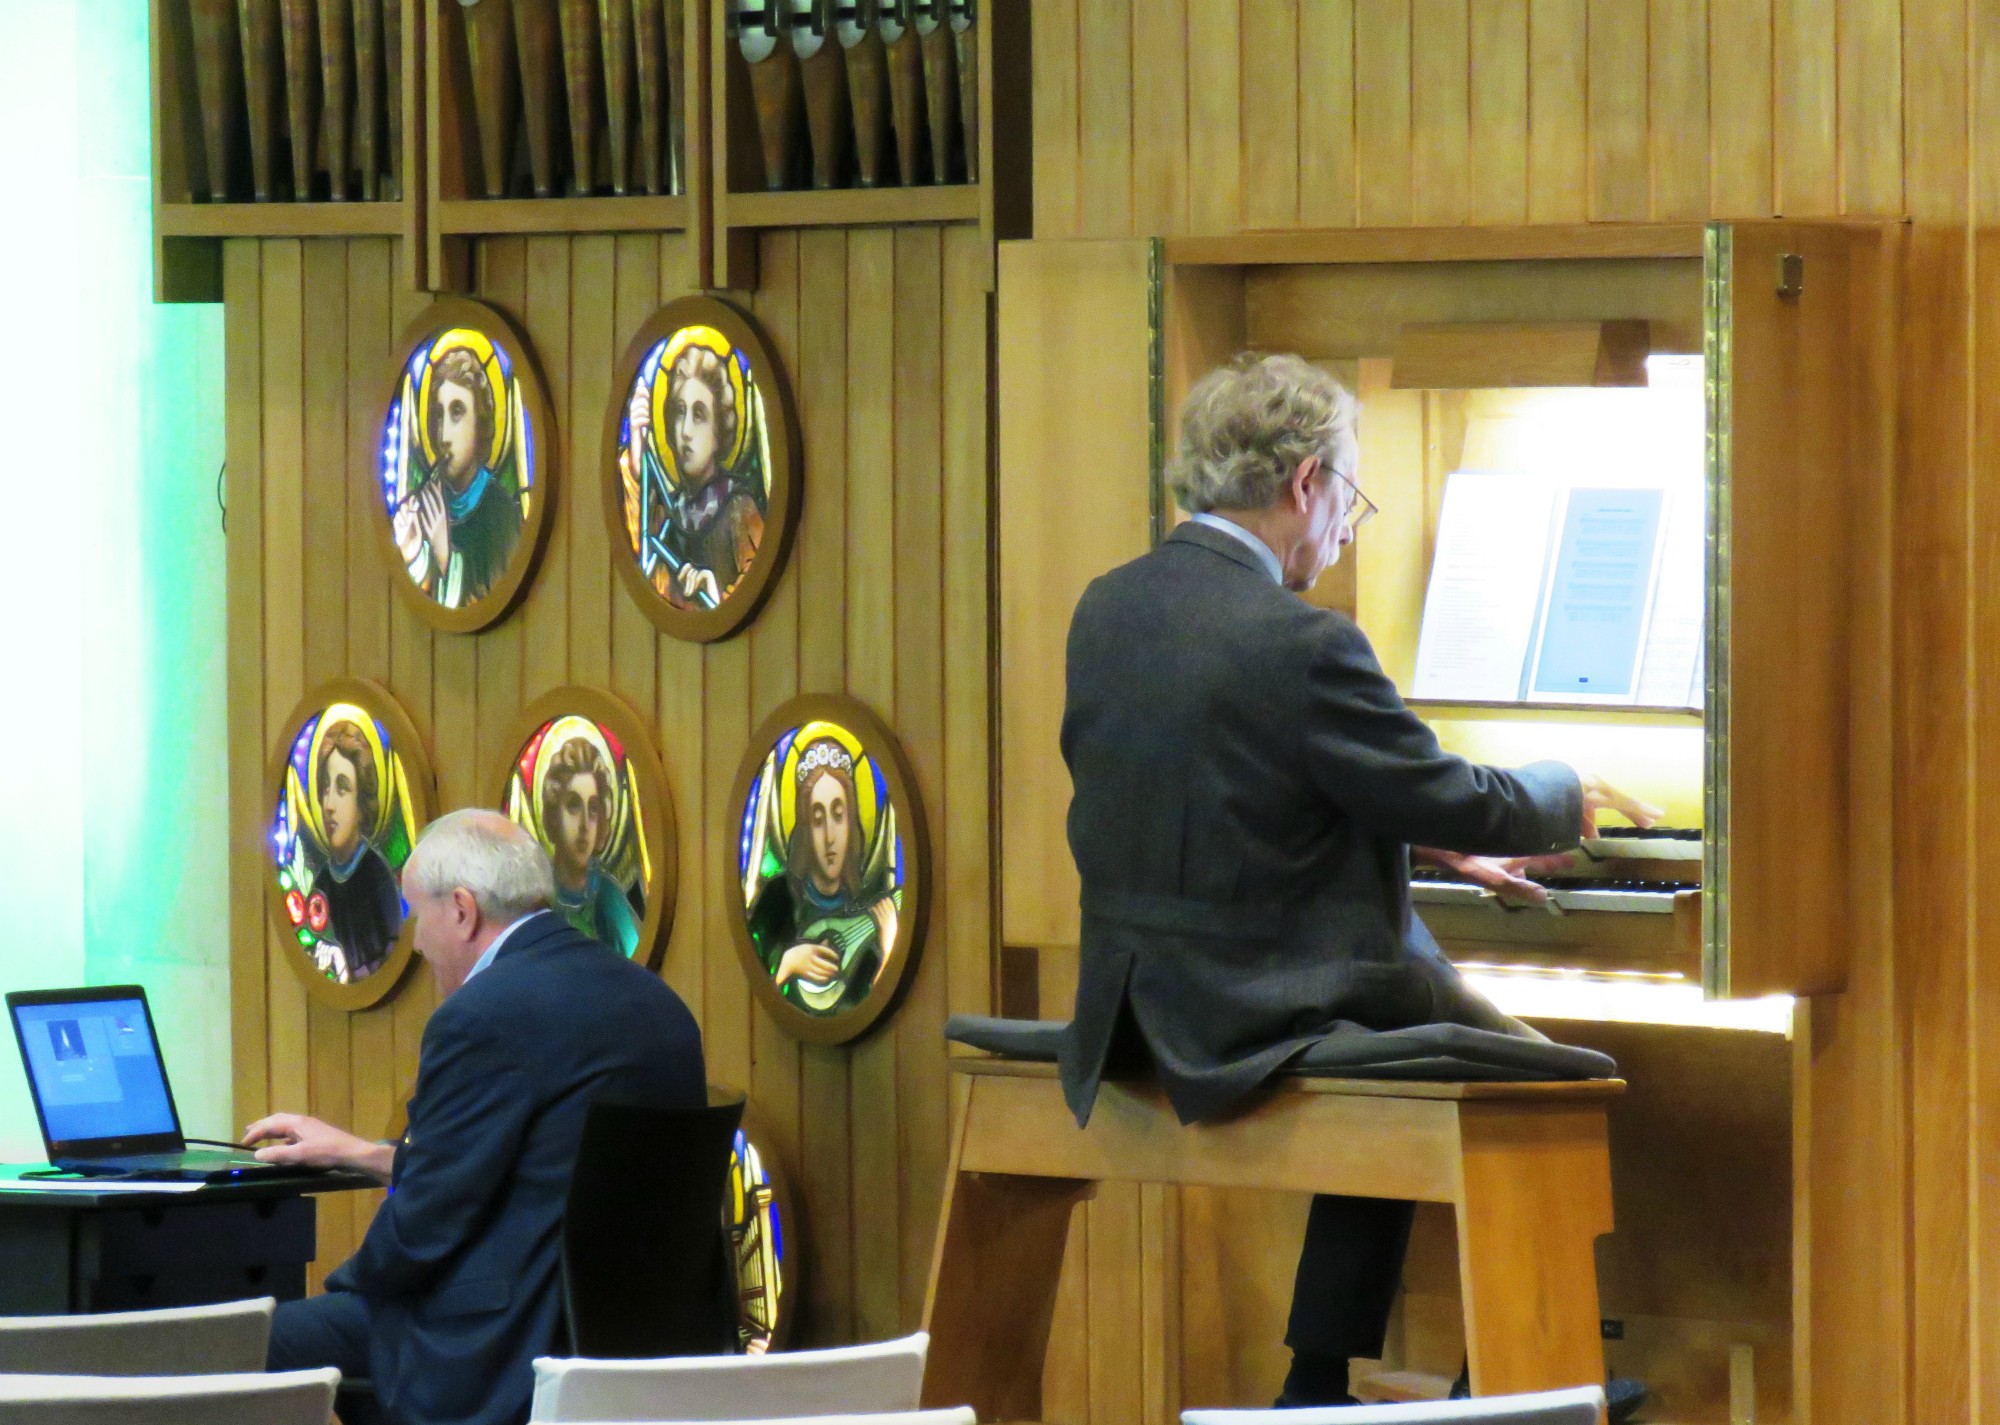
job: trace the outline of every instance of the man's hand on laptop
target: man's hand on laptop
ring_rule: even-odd
[[[259,1120],[246,1127],[243,1138],[244,1145],[255,1149],[255,1156],[262,1162],[320,1168],[335,1168],[366,1173],[387,1184],[391,1177],[396,1145],[368,1141],[304,1114],[278,1113]]]

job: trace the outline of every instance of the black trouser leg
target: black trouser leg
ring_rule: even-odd
[[[364,1380],[369,1374],[368,1353],[372,1311],[365,1299],[352,1293],[332,1292],[304,1299],[279,1303],[274,1314],[267,1356],[267,1370],[288,1371],[332,1366],[340,1370],[345,1381]],[[379,1419],[372,1393],[362,1394],[343,1388],[336,1399],[336,1412],[344,1425],[371,1425]]]
[[[1286,1342],[1296,1354],[1343,1362],[1349,1356],[1380,1357],[1388,1319],[1399,1286],[1414,1213],[1414,1203],[1398,1200],[1320,1195],[1313,1199],[1298,1265]]]

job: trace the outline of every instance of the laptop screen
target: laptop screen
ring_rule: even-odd
[[[53,1143],[179,1135],[178,1125],[144,1000],[133,997],[16,1003],[11,1007],[46,1136]]]

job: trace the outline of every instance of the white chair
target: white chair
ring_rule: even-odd
[[[969,1407],[919,1411],[803,1417],[784,1417],[765,1420],[733,1422],[733,1425],[976,1425],[977,1414]],[[658,1422],[614,1422],[610,1425],[662,1425]],[[707,1425],[707,1422],[667,1422],[667,1425]]]
[[[223,1304],[118,1313],[0,1317],[0,1372],[112,1376],[187,1375],[263,1371],[275,1301],[267,1297]]]
[[[1275,1410],[1191,1410],[1182,1413],[1182,1425],[1597,1425],[1606,1402],[1602,1387],[1590,1386],[1553,1391],[1464,1399],[1362,1406]]]
[[[157,1377],[0,1374],[0,1419],[11,1425],[329,1425],[340,1372],[330,1368],[297,1372]]]
[[[919,1401],[929,1337],[921,1332],[898,1340],[861,1346],[755,1355],[725,1355],[632,1360],[541,1358],[534,1362],[536,1381],[531,1420],[538,1422],[702,1422],[778,1420],[812,1416],[863,1415],[915,1411]]]

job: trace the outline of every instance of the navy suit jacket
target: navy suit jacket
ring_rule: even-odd
[[[357,1253],[328,1277],[328,1290],[360,1293],[371,1305],[370,1374],[385,1415],[405,1425],[508,1425],[527,1419],[532,1391],[532,1359],[557,1347],[561,1314],[559,1238],[567,1191],[588,1104],[595,1098],[681,1109],[707,1102],[699,1028],[678,995],[655,975],[546,912],[520,925],[488,966],[440,1004],[425,1027],[407,1134],[395,1157],[391,1194],[375,1216]]]
[[[1223,1117],[1306,1048],[1345,1023],[1383,1031],[1441,1020],[1508,1032],[1521,1030],[1464,985],[1410,909],[1408,843],[1494,856],[1544,853],[1576,845],[1583,798],[1576,773],[1558,762],[1502,771],[1453,756],[1406,706],[1355,623],[1282,590],[1246,546],[1226,532],[1190,522],[1147,554],[1091,582],[1070,625],[1062,748],[1075,785],[1067,832],[1082,883],[1080,973],[1074,1017],[1060,1054],[1065,1095],[1080,1123],[1086,1119],[1124,1022],[1132,1021],[1182,1120]]]

